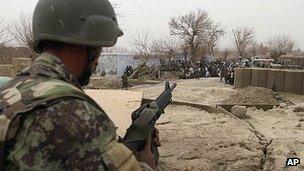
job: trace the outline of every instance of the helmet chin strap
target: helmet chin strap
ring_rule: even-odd
[[[95,71],[96,67],[94,62],[100,53],[99,54],[99,49],[93,48],[87,48],[87,63],[86,67],[79,78],[77,79],[79,83],[81,86],[85,86],[89,84],[90,78],[94,71]]]

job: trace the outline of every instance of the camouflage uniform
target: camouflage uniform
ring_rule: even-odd
[[[6,139],[5,154],[6,157],[5,170],[141,170],[138,163],[132,153],[124,146],[116,141],[116,132],[114,124],[100,107],[96,105],[94,101],[85,95],[81,89],[78,83],[69,73],[59,58],[46,53],[42,53],[32,66],[27,68],[20,73],[18,77],[7,83],[1,90],[1,107],[8,111],[10,107],[16,105],[13,114],[0,115],[0,128],[9,120],[8,132],[0,131],[0,140]],[[50,97],[52,95],[52,100],[43,100]],[[150,169],[145,165],[144,169]]]

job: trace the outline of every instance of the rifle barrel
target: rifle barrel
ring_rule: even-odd
[[[171,88],[171,91],[173,91],[177,86],[176,82],[175,84],[174,82]]]

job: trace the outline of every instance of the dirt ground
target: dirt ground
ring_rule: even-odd
[[[250,126],[240,120],[233,118],[228,115],[220,114],[213,114],[203,111],[198,110],[194,108],[182,106],[172,106],[168,108],[166,115],[159,122],[168,124],[158,125],[162,146],[159,150],[161,155],[161,161],[160,165],[163,170],[184,170],[188,168],[190,170],[235,170],[239,169],[244,170],[255,170],[260,167],[260,159],[263,154],[260,149],[259,141],[250,130]],[[242,129],[237,129],[236,126]]]
[[[140,91],[132,91],[112,90],[86,90],[85,92],[98,103],[111,119],[114,123],[117,128],[117,135],[121,136],[122,138],[126,131],[126,129],[130,126],[131,122],[131,119],[130,114],[137,109],[141,104],[143,93]]]
[[[160,148],[160,166],[161,170],[239,170],[243,171],[252,170],[304,170],[304,165],[286,168],[285,164],[287,157],[293,157],[304,158],[304,150],[303,146],[304,142],[304,112],[293,113],[294,106],[287,106],[277,107],[268,111],[264,111],[253,108],[248,109],[248,118],[244,120],[239,119],[226,114],[217,114],[211,113],[195,108],[184,106],[174,106],[170,105],[159,121],[158,127],[162,144]],[[234,96],[243,90],[236,90],[229,86],[224,85],[215,78],[210,79],[178,81],[178,86],[173,95],[175,100],[205,104],[212,106],[220,103],[224,100]],[[152,98],[157,96],[163,89],[163,85],[156,85],[152,86],[137,86],[132,90],[143,91],[146,98]],[[283,98],[295,104],[303,102],[304,96],[300,95],[288,94],[280,93]]]
[[[247,119],[239,119],[231,115],[222,113],[218,114],[208,112],[200,109],[187,106],[180,106],[168,105],[166,112],[159,120],[157,126],[160,132],[160,138],[162,145],[159,149],[160,155],[159,169],[165,171],[178,170],[182,171],[199,170],[234,170],[238,171],[273,170],[304,170],[304,165],[286,168],[285,165],[287,157],[297,157],[304,160],[304,107],[302,112],[294,112],[295,105],[304,102],[304,96],[292,94],[279,93],[283,100],[291,103],[275,107],[271,110],[265,111],[254,108],[249,108],[247,112]],[[219,82],[218,78],[210,78],[198,80],[183,80],[177,81],[178,85],[173,94],[173,100],[198,103],[211,106],[215,106],[228,99],[236,100],[234,102],[253,101],[259,103],[264,103],[268,101],[272,103],[275,99],[272,92],[264,89],[256,88],[241,89],[237,90],[229,86]],[[130,122],[130,113],[139,106],[141,97],[143,92],[145,98],[154,98],[162,92],[164,88],[164,83],[156,85],[143,85],[135,87],[128,91],[116,90],[88,90],[87,92],[93,97],[97,99],[118,127],[118,134],[122,135],[126,128]],[[261,101],[258,100],[259,96],[263,96]]]
[[[293,106],[288,107],[284,108],[277,107],[271,110],[267,111],[257,110],[253,108],[249,109],[248,113],[251,118],[246,121],[253,126],[255,129],[261,136],[261,138],[267,146],[265,153],[265,159],[264,168],[268,170],[287,170],[284,168],[287,157],[297,157],[303,160],[304,156],[304,127],[303,120],[304,113],[302,112],[297,113],[293,112]],[[298,167],[290,168],[288,170],[304,170],[304,164]]]

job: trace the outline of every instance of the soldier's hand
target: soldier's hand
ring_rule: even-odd
[[[159,132],[157,128],[154,128],[152,136],[152,140],[153,142],[156,147],[160,147],[161,145],[159,137]]]
[[[138,161],[143,162],[144,162],[148,165],[154,170],[156,169],[156,162],[154,157],[155,157],[152,152],[151,149],[151,136],[149,136],[149,137],[146,141],[144,148],[140,151],[135,153],[135,157],[136,157]]]

